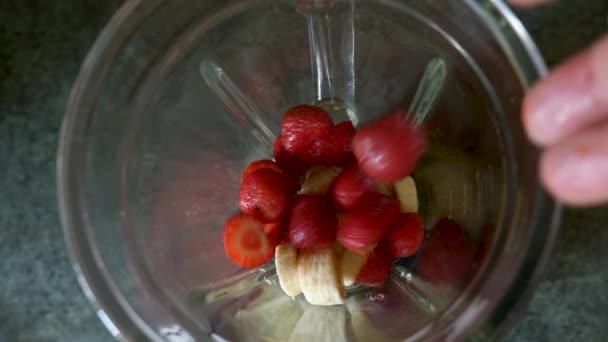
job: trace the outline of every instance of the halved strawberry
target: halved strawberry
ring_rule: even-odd
[[[475,264],[476,248],[475,244],[466,231],[453,221],[443,218],[435,227],[431,232],[429,239],[423,246],[420,252],[418,260],[418,272],[421,277],[437,285],[447,285],[453,287],[461,286],[473,272]]]
[[[348,214],[344,219],[343,224],[339,226],[337,237],[337,241],[347,248],[360,254],[366,254],[375,248],[377,244],[384,236],[399,211],[400,206],[398,201],[388,196],[376,193],[368,193],[360,202],[353,211]]]
[[[295,248],[304,249],[321,248],[330,246],[336,239],[336,235],[338,224],[335,213],[326,197],[321,195],[299,195],[295,200],[289,220],[289,241]]]
[[[404,118],[404,113],[397,111],[375,123],[362,128],[356,133],[353,142],[353,151],[362,170],[373,179],[379,182],[393,182],[405,178],[412,173],[419,158],[426,149],[426,135],[423,129],[415,126]]]
[[[354,155],[352,151],[352,141],[356,132],[351,121],[346,121],[334,126],[329,127],[326,132],[311,143],[303,153],[303,159],[313,165],[324,165],[329,166],[336,165],[343,166],[351,164],[355,161]]]
[[[355,280],[358,284],[369,286],[379,286],[385,283],[389,277],[391,272],[393,260],[393,256],[391,253],[389,244],[386,240],[382,240],[373,251],[370,255],[364,267],[359,272]]]
[[[271,244],[275,247],[285,241],[287,237],[287,224],[284,219],[282,221],[271,223],[264,224],[264,230]]]
[[[246,177],[241,185],[239,196],[239,204],[242,211],[253,216],[264,223],[278,222],[286,215],[293,197],[295,186],[292,180],[286,175],[269,168],[263,168],[252,172]]]
[[[341,210],[348,210],[353,208],[364,194],[376,191],[376,185],[372,179],[365,175],[357,165],[351,165],[343,170],[335,179],[330,190],[329,195],[335,207]]]
[[[421,217],[416,213],[401,213],[396,216],[388,232],[387,237],[391,250],[392,254],[397,257],[408,257],[415,254],[418,250],[424,238],[424,225]]]
[[[251,216],[244,213],[239,213],[230,218],[227,222],[224,229],[223,242],[225,250],[228,256],[232,261],[241,266],[251,268],[263,265],[269,261],[274,256],[274,247],[270,242],[264,231],[263,223]]]
[[[284,172],[278,165],[278,164],[271,160],[266,159],[262,160],[258,160],[251,163],[248,166],[243,173],[241,180],[242,183],[246,177],[251,173],[259,169],[265,168],[269,168],[281,173],[285,173]]]
[[[300,176],[308,169],[309,165],[299,157],[295,155],[290,153],[282,147],[282,136],[279,136],[275,141],[273,147],[273,152],[276,163],[279,167],[291,175],[295,180]]]
[[[299,105],[289,109],[283,116],[282,127],[282,146],[290,153],[296,155],[304,151],[312,142],[323,134],[333,124],[329,113],[322,108],[308,105]]]

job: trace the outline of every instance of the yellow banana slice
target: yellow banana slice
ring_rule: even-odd
[[[345,249],[342,255],[341,260],[341,269],[343,281],[344,286],[350,286],[354,284],[357,275],[361,269],[367,261],[369,255],[362,255],[347,249]]]
[[[278,274],[279,283],[284,292],[289,296],[294,297],[301,293],[301,290],[298,272],[298,250],[289,243],[284,243],[279,245],[275,249],[275,261],[277,276]]]
[[[395,183],[394,186],[396,196],[399,201],[401,205],[401,211],[405,213],[412,212],[418,212],[419,205],[417,192],[416,185],[412,177],[407,177]]]
[[[330,167],[320,166],[313,166],[307,171],[305,180],[302,185],[299,194],[310,194],[325,195],[329,190],[333,181],[342,169],[339,167],[334,166]]]
[[[341,273],[339,269],[339,260],[333,248],[328,246],[327,248],[311,250],[301,250],[298,259],[298,274],[302,291],[307,301],[311,304],[324,306],[343,304],[345,297],[345,289],[343,285]]]

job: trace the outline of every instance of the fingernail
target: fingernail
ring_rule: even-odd
[[[554,71],[549,76],[533,87],[526,97],[524,104],[523,117],[525,127],[530,138],[536,143],[543,146],[554,144],[562,137],[570,134],[577,120],[580,120],[581,113],[589,113],[593,108],[593,99],[590,95],[590,85],[592,78],[589,66],[590,62],[590,53],[586,52],[571,60]]]

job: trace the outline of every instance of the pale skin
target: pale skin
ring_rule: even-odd
[[[547,190],[557,199],[570,206],[590,206],[608,203],[608,34],[586,50],[569,59],[551,72],[549,76],[537,83],[528,93],[524,101],[522,113],[524,125],[528,135],[533,142],[543,149],[540,164],[540,176]],[[510,0],[513,5],[530,6],[551,2],[551,0]]]

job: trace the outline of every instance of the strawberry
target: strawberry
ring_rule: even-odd
[[[382,240],[373,251],[370,255],[365,265],[359,272],[355,280],[359,284],[367,286],[379,286],[385,283],[390,275],[392,267],[393,257],[391,253],[389,244],[386,240]]]
[[[242,211],[253,216],[264,223],[278,222],[286,215],[293,197],[295,186],[292,180],[286,175],[269,168],[263,168],[252,172],[246,177],[241,185],[239,196],[239,204]]]
[[[352,141],[356,132],[350,120],[331,127],[322,135],[313,141],[308,147],[303,154],[303,159],[313,165],[324,165],[328,166],[337,165],[342,166],[352,164],[355,160],[352,150]]]
[[[401,213],[396,216],[387,235],[387,238],[393,255],[397,257],[408,257],[415,254],[418,250],[424,238],[424,225],[421,217],[416,213]]]
[[[358,200],[366,193],[376,191],[376,185],[370,178],[365,175],[357,165],[351,165],[343,170],[335,179],[330,190],[329,195],[335,207],[341,210],[347,210],[351,209],[356,205]]]
[[[224,229],[223,242],[225,250],[228,256],[232,261],[241,266],[251,268],[263,265],[269,261],[274,256],[274,247],[270,242],[266,235],[262,222],[249,215],[243,213],[239,213],[230,218],[227,222]]]
[[[294,247],[301,249],[307,249],[328,247],[335,241],[338,223],[335,213],[326,197],[319,195],[299,195],[296,199],[289,219],[289,223],[288,227],[289,231],[288,235],[289,241]]]
[[[282,146],[290,153],[296,155],[304,151],[312,142],[323,134],[328,128],[332,126],[332,120],[328,112],[321,108],[308,105],[299,105],[289,109],[283,116],[282,126]]]
[[[296,179],[304,173],[308,169],[309,165],[299,157],[290,153],[282,147],[282,136],[279,136],[275,141],[273,147],[273,152],[275,159],[276,163],[279,167],[287,172]]]
[[[268,238],[270,243],[275,247],[285,241],[287,237],[287,224],[283,221],[276,222],[264,224],[264,230]]]
[[[394,197],[376,192],[369,192],[364,194],[353,208],[353,212],[364,213],[376,218],[378,222],[387,225],[393,222],[394,218],[400,211],[400,202],[396,199]]]
[[[284,173],[281,169],[274,161],[270,160],[258,160],[253,162],[247,167],[243,173],[241,180],[242,183],[246,177],[251,173],[259,169],[265,168],[269,168],[281,173]]]
[[[421,277],[432,283],[460,287],[473,272],[475,264],[476,248],[472,240],[466,231],[453,221],[448,219],[441,219],[432,231],[428,240],[421,249],[418,260],[418,272]]]
[[[377,193],[371,193],[364,196],[356,208],[345,217],[343,223],[339,227],[337,235],[337,240],[345,247],[360,254],[366,254],[370,252],[384,236],[399,211],[400,206],[398,201],[391,197]]]
[[[422,128],[413,126],[405,117],[404,113],[397,111],[375,123],[362,128],[356,133],[353,142],[353,152],[362,170],[374,180],[380,182],[394,182],[404,178],[412,173],[419,158],[426,149],[426,135]]]

